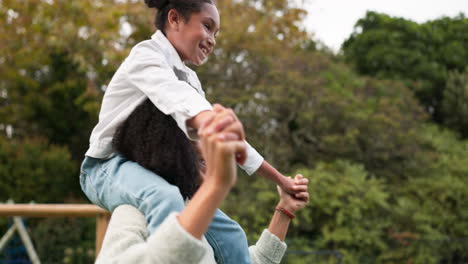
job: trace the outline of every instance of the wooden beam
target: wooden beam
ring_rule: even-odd
[[[0,217],[42,217],[46,218],[53,217],[96,217],[96,249],[95,256],[98,256],[100,249],[101,249],[104,237],[110,218],[111,213],[95,205],[89,204],[13,204],[9,203],[7,204],[0,204]]]
[[[102,214],[110,214],[109,212],[95,205],[87,204],[0,204],[0,216],[12,216],[35,217],[95,217]]]
[[[110,214],[101,214],[97,216],[96,223],[96,244],[95,254],[96,258],[98,256],[103,243],[104,238],[110,219]]]

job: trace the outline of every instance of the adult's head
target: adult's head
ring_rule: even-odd
[[[115,134],[112,142],[115,150],[130,160],[138,163],[145,168],[164,178],[168,182],[178,187],[181,193],[184,198],[191,198],[197,189],[200,182],[200,157],[194,145],[186,136],[178,126],[172,117],[164,114],[148,99],[133,111],[127,119],[120,125]]]
[[[145,3],[151,8],[155,8],[158,10],[156,15],[155,22],[156,27],[163,32],[177,51],[182,60],[197,65],[201,65],[206,60],[213,50],[216,44],[215,38],[220,26],[220,20],[219,13],[213,0],[145,0]]]

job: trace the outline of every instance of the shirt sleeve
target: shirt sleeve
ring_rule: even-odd
[[[143,264],[158,263],[176,264],[181,263],[200,263],[208,252],[208,245],[190,235],[189,233],[180,226],[176,217],[176,213],[169,215],[166,219],[156,230],[153,234],[146,239],[147,235],[146,230],[146,222],[143,214],[134,207],[127,205],[123,205],[115,209],[108,227],[101,251],[97,259],[96,264],[113,263],[139,263]]]
[[[247,141],[245,141],[246,145],[247,154],[247,158],[244,164],[243,165],[239,165],[248,175],[252,175],[253,174],[258,170],[262,163],[263,163],[264,159]]]
[[[249,251],[251,259],[253,264],[279,264],[281,261],[287,248],[287,245],[277,237],[270,232],[266,228],[262,233],[259,239],[255,245],[249,247]]]
[[[140,47],[140,50],[136,50],[129,60],[126,73],[130,84],[138,89],[148,97],[159,110],[165,114],[172,116],[182,131],[191,139],[196,139],[196,134],[187,129],[186,121],[203,111],[208,110],[212,110],[212,106],[196,89],[186,82],[179,80],[174,71],[167,62],[163,54],[159,54],[155,51],[149,52],[145,52],[144,47]]]

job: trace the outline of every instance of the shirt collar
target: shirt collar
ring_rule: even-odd
[[[177,68],[185,71],[186,67],[175,48],[173,46],[163,33],[159,30],[157,30],[152,36],[151,38],[161,45],[165,52],[165,54],[170,65]]]

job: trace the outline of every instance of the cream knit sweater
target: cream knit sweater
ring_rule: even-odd
[[[158,264],[180,264],[187,263],[216,264],[212,249],[205,238],[198,240],[181,227],[176,217],[176,213],[170,214],[157,230],[152,235],[148,237],[146,229],[146,222],[143,214],[134,207],[127,205],[122,205],[115,209],[108,227],[101,251],[96,261],[97,264],[119,263]],[[285,243],[281,241],[274,235],[267,230],[264,230],[256,245],[249,247],[249,251],[251,258],[253,264],[279,264],[287,247]]]

